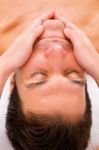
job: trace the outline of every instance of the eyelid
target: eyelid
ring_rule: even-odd
[[[75,69],[70,69],[65,71],[65,75],[68,75],[72,73],[77,73],[75,74],[79,75],[79,77],[83,78],[83,75],[79,70]]]
[[[75,84],[81,85],[85,85],[86,82],[84,80],[80,81],[76,80],[71,80],[71,82],[73,82]]]
[[[29,84],[27,84],[27,87],[32,88],[43,84],[47,81],[40,81],[42,82],[37,82],[33,83],[33,82]]]
[[[80,74],[78,70],[72,69],[71,70],[67,70],[66,73],[66,74],[75,73]]]
[[[81,74],[78,70],[74,69],[70,69],[64,74],[68,75],[74,73],[75,73],[81,78],[79,79],[71,79],[71,82],[75,84],[81,85],[85,85],[85,80],[83,79],[83,75],[81,75]]]
[[[36,71],[38,72],[33,72],[31,73],[31,77],[32,77],[39,74],[46,75],[47,77],[47,72],[43,71]]]

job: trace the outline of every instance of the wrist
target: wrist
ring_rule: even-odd
[[[9,76],[12,72],[10,67],[10,63],[5,59],[1,56],[0,59],[0,73],[1,71],[0,75],[1,73],[3,77],[4,75],[5,78],[9,77]]]
[[[0,96],[1,96],[4,86],[10,74],[11,73],[9,67],[9,63],[8,65],[6,59],[2,59],[2,57],[0,57]]]
[[[91,75],[95,80],[99,87],[99,55],[96,56],[98,57],[96,57],[93,65],[92,66],[92,74]]]

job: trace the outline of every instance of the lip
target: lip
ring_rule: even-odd
[[[37,45],[34,46],[38,46],[36,48],[40,45],[40,48],[42,44],[46,43],[47,46],[47,43],[53,44],[51,43],[56,43],[60,44],[63,48],[64,50],[69,49],[73,49],[72,44],[69,40],[57,37],[53,36],[55,37],[49,37],[45,38],[45,37],[38,40]],[[43,48],[44,50],[44,47]]]
[[[61,38],[53,36],[54,37],[43,38],[39,40],[41,41],[46,40],[47,41],[51,41],[56,42],[54,41],[67,42],[69,44],[71,44],[70,40],[68,39]]]

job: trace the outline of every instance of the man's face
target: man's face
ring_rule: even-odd
[[[18,91],[22,104],[22,109],[24,113],[24,114],[28,115],[28,113],[47,114],[60,114],[66,119],[72,120],[70,121],[76,120],[82,116],[85,112],[86,105],[85,94],[85,77],[83,69],[79,66],[74,56],[73,48],[71,43],[67,40],[63,33],[64,29],[64,24],[58,20],[48,20],[44,22],[44,31],[42,35],[36,42],[33,48],[33,50],[32,54],[26,64],[23,66],[16,72],[15,79]]]

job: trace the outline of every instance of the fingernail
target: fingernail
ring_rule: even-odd
[[[41,25],[39,25],[37,26],[38,30],[43,30],[43,26]]]
[[[41,25],[36,26],[39,28],[40,28],[44,27]]]

